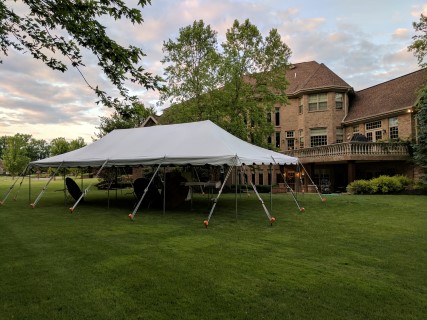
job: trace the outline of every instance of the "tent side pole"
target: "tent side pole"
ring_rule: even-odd
[[[63,178],[63,185],[64,201],[64,206],[66,206],[66,186],[65,179],[66,179],[65,175],[65,171],[64,169]]]
[[[272,171],[272,166],[270,163],[270,210],[272,213],[273,205],[273,201],[272,197],[273,191],[272,186],[273,188],[273,182],[272,184],[273,180]]]
[[[46,191],[49,184],[53,179],[59,171],[63,164],[63,161],[58,167],[57,169],[51,176],[42,190],[37,197],[34,202],[29,205],[34,209],[37,204],[43,195]],[[30,178],[31,180],[31,177]]]
[[[133,211],[129,216],[130,219],[133,220],[135,215],[141,204],[145,196],[148,191],[148,189],[152,183],[157,173],[160,168],[162,163],[160,163],[156,169],[147,186],[144,190],[144,192],[137,204]]]
[[[82,199],[87,193],[92,185],[91,183],[82,193],[79,198],[75,203],[73,206],[74,207],[69,208],[70,212],[72,214],[76,207]],[[107,159],[100,168],[95,176],[95,179],[98,178],[99,175],[107,163],[108,161],[108,159]]]
[[[207,220],[204,221],[206,228],[208,224],[215,208],[219,198],[228,179],[233,168],[233,166],[232,165],[229,169],[223,182],[216,198],[214,199],[213,200],[213,205],[211,209]]]
[[[166,200],[166,167],[164,167],[163,174],[164,172],[163,181],[163,214],[165,214]]]
[[[238,180],[238,176],[237,165],[235,168],[235,216],[237,221],[238,215],[238,205],[237,196]]]
[[[31,203],[31,194],[32,196],[31,189],[31,168],[30,168],[28,173],[29,177],[28,175],[29,179],[29,203]]]

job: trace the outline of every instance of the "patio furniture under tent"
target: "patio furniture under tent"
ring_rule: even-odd
[[[28,168],[39,167],[100,167],[97,177],[104,167],[142,166],[155,166],[155,172],[134,210],[129,216],[133,218],[144,198],[153,179],[161,166],[179,165],[205,166],[203,165],[222,166],[227,165],[229,169],[214,202],[208,218],[205,222],[207,226],[224,186],[233,168],[238,167],[243,169],[248,166],[257,165],[297,165],[299,159],[253,145],[234,136],[207,119],[206,121],[128,129],[117,129],[91,144],[77,150],[41,160],[31,162]],[[270,221],[274,221],[256,190],[256,186],[252,185]],[[88,192],[89,186],[82,194],[80,199]],[[79,201],[69,210],[74,210]]]

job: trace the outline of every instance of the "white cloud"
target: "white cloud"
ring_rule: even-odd
[[[392,35],[393,38],[400,39],[407,39],[409,36],[409,30],[405,28],[397,28]]]

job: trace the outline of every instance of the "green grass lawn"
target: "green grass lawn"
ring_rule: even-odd
[[[192,211],[189,204],[175,211],[140,210],[133,222],[128,217],[134,203],[130,190],[110,194],[109,207],[106,192],[92,188],[85,200],[71,215],[68,210],[74,203],[64,199],[62,178],[52,183],[34,210],[29,207],[28,180],[24,182],[17,201],[13,201],[13,192],[0,210],[0,319],[299,319],[427,319],[427,196],[371,196],[329,195],[325,204],[315,195],[299,195],[305,213],[300,213],[289,194],[274,195],[272,215],[278,220],[272,227],[254,194],[238,196],[239,213],[236,220],[234,194],[221,197],[207,229],[202,225],[210,210],[210,200],[200,195],[195,197]],[[32,180],[32,202],[46,181]],[[0,177],[0,194],[2,198],[12,181]],[[269,209],[269,195],[262,195]]]

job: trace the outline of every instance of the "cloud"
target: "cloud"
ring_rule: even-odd
[[[416,5],[412,6],[412,8],[411,15],[416,18],[419,19],[422,13],[425,16],[427,16],[427,4],[422,4],[424,5]]]
[[[407,39],[409,36],[409,30],[405,28],[397,28],[392,35],[393,38],[396,39]]]

